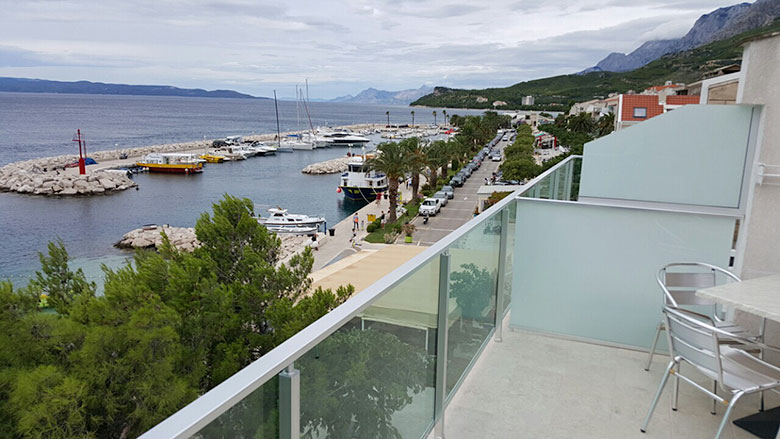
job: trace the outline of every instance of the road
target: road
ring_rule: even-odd
[[[473,173],[463,186],[455,189],[455,197],[444,206],[436,216],[430,217],[427,224],[423,224],[423,217],[417,217],[411,222],[416,226],[413,245],[430,246],[471,219],[478,202],[477,190],[484,184],[485,178],[490,178],[493,172],[497,172],[500,162],[494,162],[487,158],[477,171]],[[502,140],[494,147],[492,151],[501,151],[503,158],[503,149],[511,143]]]

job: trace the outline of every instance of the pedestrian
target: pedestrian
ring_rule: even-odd
[[[311,242],[310,246],[313,250],[317,251],[319,246],[316,234],[315,234],[311,236]]]
[[[382,197],[382,193],[381,192],[377,192],[376,195],[376,202],[377,206],[380,205]]]
[[[487,177],[484,178],[485,185],[489,185],[490,183]]]
[[[359,225],[359,220],[358,215],[356,212],[353,217],[353,231],[355,231],[357,230]]]
[[[384,225],[385,218],[385,214],[383,210],[380,213],[379,220],[380,218],[380,224],[383,225]]]
[[[365,224],[364,220],[361,220],[360,229],[361,230],[365,230]]]

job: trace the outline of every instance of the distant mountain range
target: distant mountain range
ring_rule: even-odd
[[[598,71],[625,72],[639,68],[667,54],[677,53],[693,49],[712,42],[722,40],[752,29],[768,25],[780,16],[780,0],[757,0],[754,4],[742,3],[727,7],[720,8],[710,13],[701,16],[685,36],[675,39],[648,41],[632,52],[628,54],[613,52],[599,62],[594,66],[579,73],[583,74]]]
[[[155,96],[171,96],[194,97],[223,98],[264,99],[269,98],[260,98],[230,90],[219,90],[209,91],[201,89],[184,89],[171,86],[112,84],[86,81],[69,82],[35,79],[0,77],[0,92],[51,93],[80,94],[134,95]]]
[[[423,86],[417,89],[411,89],[399,91],[392,91],[380,90],[373,88],[369,88],[360,92],[356,96],[348,95],[339,97],[329,100],[329,102],[357,103],[366,104],[395,105],[407,105],[423,96],[427,95],[433,91],[433,87]]]
[[[755,29],[689,50],[666,55],[637,69],[625,72],[594,71],[586,74],[570,74],[532,80],[518,83],[508,87],[470,90],[435,87],[434,92],[419,99],[411,104],[430,107],[463,108],[494,108],[492,102],[503,101],[507,105],[500,105],[497,109],[567,110],[571,102],[581,102],[596,98],[604,98],[611,92],[625,93],[630,90],[641,91],[650,86],[662,84],[667,80],[676,83],[690,83],[701,79],[710,72],[719,68],[740,63],[745,39],[769,33],[780,32],[780,18],[768,26]],[[522,98],[530,94],[536,98],[535,106],[527,107],[522,104]]]

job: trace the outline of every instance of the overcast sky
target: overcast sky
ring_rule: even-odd
[[[314,0],[310,1],[220,0],[0,0],[0,76],[142,84],[160,84],[211,89],[226,88],[261,96],[270,96],[275,88],[281,96],[294,96],[294,85],[309,79],[311,97],[326,98],[355,93],[367,87],[394,90],[419,87],[424,84],[466,88],[505,86],[525,80],[579,71],[592,65],[612,51],[629,52],[646,40],[682,36],[700,15],[733,3],[726,0],[483,0],[457,3],[431,0]]]

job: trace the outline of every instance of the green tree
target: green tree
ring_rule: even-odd
[[[348,329],[339,331],[328,337],[297,363],[301,371],[302,387],[307,392],[301,403],[301,421],[304,437],[310,439],[322,437],[337,438],[356,438],[401,439],[401,434],[393,422],[392,415],[412,403],[412,396],[420,392],[430,385],[433,363],[422,346],[412,346],[403,342],[391,332],[372,330]]]
[[[587,134],[591,133],[594,129],[595,125],[593,120],[589,113],[579,113],[579,114],[569,117],[567,126],[569,130],[576,133]]]
[[[599,137],[607,135],[614,131],[615,115],[614,113],[610,113],[600,117],[596,124],[596,136]]]
[[[408,156],[404,147],[394,142],[382,142],[377,147],[378,154],[367,160],[366,165],[371,169],[385,174],[388,179],[388,192],[390,204],[388,220],[389,224],[395,222],[397,218],[396,214],[398,193],[399,179],[403,179],[406,173],[409,169]]]
[[[406,157],[407,165],[407,170],[411,175],[412,200],[417,200],[420,183],[420,176],[428,166],[428,160],[425,149],[417,137],[411,137],[401,141],[400,144],[404,149],[404,153]]]
[[[40,294],[46,295],[48,304],[61,314],[66,314],[71,303],[80,295],[93,295],[96,288],[95,284],[87,281],[83,272],[80,268],[75,272],[71,271],[68,264],[69,258],[62,241],[48,243],[48,256],[39,252],[39,258],[42,269],[36,273],[36,277],[30,282],[30,286]]]

